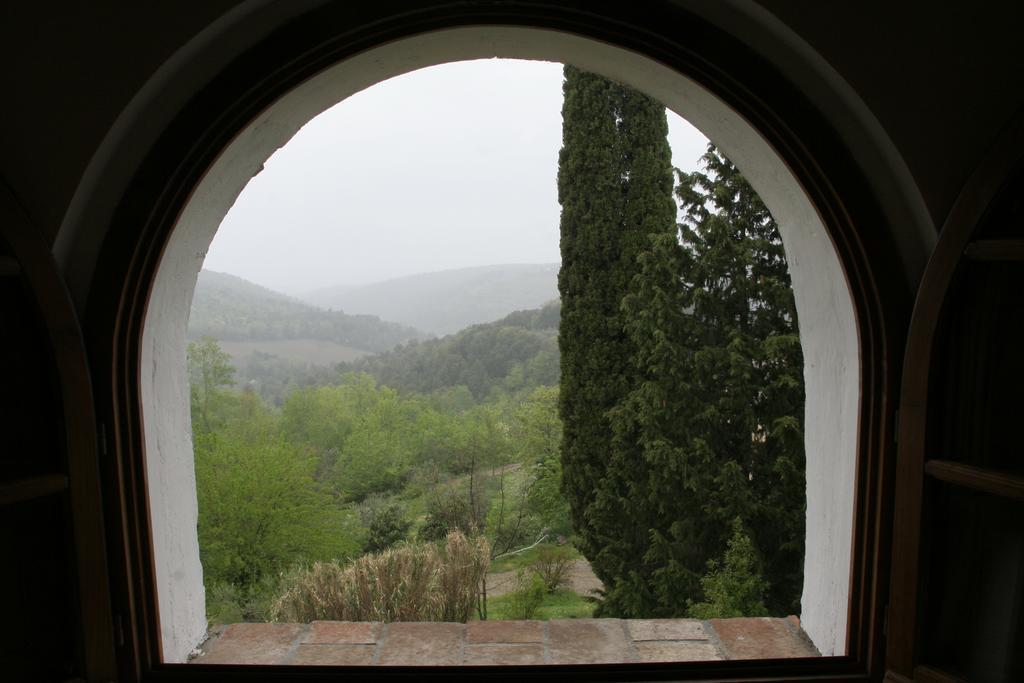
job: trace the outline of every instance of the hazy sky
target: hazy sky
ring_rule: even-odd
[[[279,291],[295,294],[324,286],[367,283],[415,273],[486,264],[558,262],[557,158],[561,142],[561,64],[506,60],[483,60],[430,67],[383,82],[347,99],[308,123],[291,141],[268,160],[264,170],[249,183],[221,225],[203,267],[231,273]],[[692,171],[707,142],[689,123],[669,112],[670,142],[676,167]]]

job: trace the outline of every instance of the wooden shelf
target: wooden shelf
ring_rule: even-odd
[[[30,477],[0,484],[0,505],[7,505],[34,499],[66,491],[69,486],[68,476],[61,474],[34,477]]]
[[[967,259],[975,261],[1011,261],[1024,262],[1024,240],[1014,239],[1004,240],[980,240],[969,243],[964,251],[964,255]]]
[[[1024,500],[1024,478],[995,471],[945,460],[931,460],[925,463],[925,473],[929,476],[948,483],[981,491],[1002,497],[1018,500]]]
[[[8,256],[0,256],[0,277],[14,277],[20,275],[21,271],[20,263],[12,257]]]
[[[965,680],[954,675],[941,670],[926,666],[917,666],[914,672],[914,679],[915,683],[967,683]]]

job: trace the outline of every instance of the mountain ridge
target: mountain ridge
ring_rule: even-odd
[[[296,339],[325,340],[368,352],[380,352],[414,339],[423,339],[428,336],[416,329],[370,315],[351,315],[338,311],[328,311],[234,275],[204,269],[199,274],[189,316],[188,335],[192,340],[206,335],[222,341],[245,342]]]
[[[559,263],[529,264],[508,264],[494,264],[413,274],[359,286],[342,285],[317,289],[300,295],[300,299],[313,305],[354,314],[371,314],[441,336],[454,333],[472,325],[494,321],[514,311],[541,307],[548,302],[558,298],[557,279]]]

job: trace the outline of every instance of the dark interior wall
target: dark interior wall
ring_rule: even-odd
[[[4,2],[0,14],[0,88],[5,103],[0,109],[0,174],[18,197],[34,222],[52,242],[87,164],[120,113],[160,65],[207,24],[236,4],[237,0],[207,0],[193,3],[167,2],[112,2],[92,3]]]
[[[906,2],[902,3],[795,3],[782,0],[761,0],[761,5],[796,32],[850,84],[891,137],[910,168],[936,225],[940,225],[964,182],[1000,130],[1024,101],[1024,50],[1016,32],[1024,19],[1024,4],[1007,2],[971,3]],[[4,3],[0,20],[0,88],[6,103],[0,110],[0,175],[18,196],[33,221],[50,240],[54,238],[88,164],[119,115],[160,66],[211,23],[231,11],[282,15],[316,3],[223,0],[142,3],[122,1],[101,3]]]
[[[761,4],[789,26],[840,73],[866,103],[888,133],[911,170],[936,226],[941,226],[962,187],[1003,128],[1024,103],[1024,44],[1020,39],[1020,28],[1024,21],[1024,2],[795,2],[784,0],[761,0]]]

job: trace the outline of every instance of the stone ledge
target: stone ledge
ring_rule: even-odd
[[[786,618],[744,618],[703,621],[688,619],[575,619],[542,621],[495,621],[462,623],[408,622],[389,623],[316,621],[310,624],[276,624],[254,623],[231,624],[209,638],[192,664],[396,665],[409,666],[622,663],[762,659],[819,656],[794,617]]]

